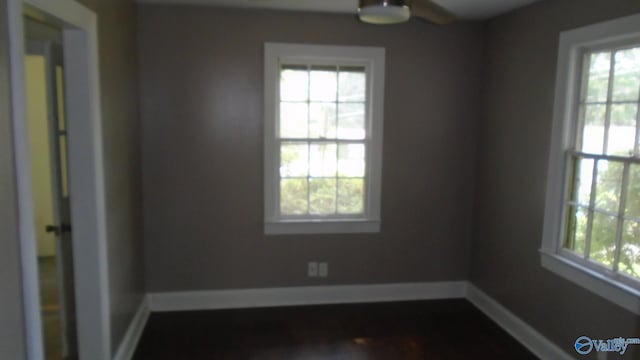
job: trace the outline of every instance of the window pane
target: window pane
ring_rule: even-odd
[[[598,209],[614,213],[618,213],[619,207],[620,192],[624,166],[623,163],[600,160],[598,163],[598,169],[596,189],[595,207]]]
[[[365,139],[365,105],[361,103],[340,103],[338,110],[338,139]]]
[[[616,52],[615,59],[615,71],[613,89],[613,100],[618,101],[629,100],[634,101],[638,101],[638,94],[640,90],[640,48],[635,48]]]
[[[280,182],[280,210],[283,215],[299,215],[307,213],[307,204],[308,206],[307,195],[308,183],[306,178],[302,179],[282,179]]]
[[[340,144],[338,151],[338,177],[364,177],[365,173],[365,144]]]
[[[313,177],[336,177],[337,149],[337,144],[326,144],[312,143],[310,146],[310,157],[311,161],[310,166],[310,175]]]
[[[574,186],[571,200],[585,206],[589,206],[593,176],[594,159],[576,159],[575,162]]]
[[[339,75],[339,101],[344,102],[364,102],[366,98],[366,77],[364,72],[364,68],[341,68]]]
[[[310,199],[309,210],[310,214],[327,215],[336,213],[336,181],[335,177],[330,179],[310,179],[309,183],[310,191]]]
[[[308,105],[305,103],[290,103],[282,102],[280,108],[280,138],[306,138],[308,135],[308,123],[307,119],[308,115]]]
[[[310,73],[310,84],[311,88],[310,93],[310,100],[313,101],[335,102],[337,94],[337,67],[322,67],[312,66]]]
[[[632,156],[633,154],[635,143],[636,128],[637,104],[623,104],[621,105],[613,105],[612,108],[609,132],[608,147],[607,153],[611,155]]]
[[[336,103],[310,103],[310,119],[309,138],[327,138],[332,139],[336,137]]]
[[[280,101],[307,101],[308,97],[308,87],[309,81],[308,72],[305,66],[283,66],[281,73],[280,84]]]
[[[606,105],[586,105],[584,112],[585,119],[582,137],[582,151],[587,153],[598,154],[602,154],[603,150],[605,126]]]
[[[281,143],[280,162],[280,177],[306,177],[308,173],[308,145],[305,143]]]
[[[566,248],[575,252],[580,255],[584,255],[586,241],[586,237],[588,214],[585,208],[568,207],[568,223],[567,240],[565,246]]]
[[[621,272],[633,277],[640,279],[640,223],[633,221],[625,221],[623,228],[622,245],[620,257],[619,269]]]
[[[629,186],[627,192],[627,198],[626,203],[625,216],[635,218],[640,220],[640,165],[631,164],[629,172]]]
[[[588,80],[587,99],[588,102],[601,101],[606,101],[607,99],[609,75],[610,71],[610,64],[611,52],[604,52],[602,53],[595,53],[590,55],[590,64]]]
[[[615,240],[617,229],[617,222],[615,217],[596,212],[595,211],[593,220],[590,253],[590,257],[597,262],[610,268],[612,268],[614,259],[615,245]]]
[[[364,212],[364,179],[338,179],[338,213],[343,214],[360,214]]]

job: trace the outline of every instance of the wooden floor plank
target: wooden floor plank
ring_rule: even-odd
[[[359,304],[206,311],[152,313],[133,359],[364,359],[537,359],[531,353],[465,300],[438,300],[368,304]]]

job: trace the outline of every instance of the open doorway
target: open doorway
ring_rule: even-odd
[[[43,332],[44,310],[56,308],[59,318],[53,327],[59,328],[59,356],[70,356],[77,351],[77,358],[103,360],[111,359],[109,287],[107,261],[105,199],[98,55],[97,18],[96,14],[74,0],[5,0],[7,5],[6,20],[8,24],[11,110],[11,118],[14,146],[18,207],[21,266],[23,282],[23,303],[28,359],[45,359]],[[41,146],[51,152],[47,155],[32,157],[27,101],[28,77],[26,59],[32,49],[28,39],[27,17],[53,28],[62,39],[60,48],[50,44],[50,64],[55,65],[56,50],[67,72],[60,68],[43,66],[53,89],[45,94],[46,101],[51,107],[45,112],[64,111],[64,124],[59,123],[59,116],[47,117],[45,134],[49,134],[49,144]],[[32,160],[49,158],[50,176],[49,186],[53,186],[51,207],[65,208],[64,196],[54,194],[56,182],[60,194],[68,193],[66,205],[70,211],[70,219],[54,211],[53,220],[44,225],[58,238],[53,246],[49,240],[49,252],[38,252],[38,235],[42,230],[42,223],[36,228],[38,214],[35,185],[38,181]],[[56,258],[52,261],[56,276],[50,278],[55,284],[51,297],[58,297],[49,309],[46,300],[40,296],[43,283],[39,277],[40,263],[38,254],[43,258]],[[58,261],[59,255],[71,252],[64,249],[64,236],[70,235],[71,224],[73,229],[73,255]],[[57,105],[59,98],[54,95],[64,81],[64,95],[63,107]],[[64,181],[61,169],[68,164],[68,178]],[[38,68],[42,69],[42,59],[35,61]],[[64,289],[74,282],[76,286],[71,290]],[[66,306],[73,299],[76,306]],[[62,185],[67,181],[66,191]]]
[[[25,35],[26,51],[25,58],[26,110],[29,133],[29,142],[38,262],[38,271],[42,330],[46,360],[77,359],[73,266],[73,249],[68,176],[67,137],[65,113],[63,49],[61,29],[34,19],[25,18]]]

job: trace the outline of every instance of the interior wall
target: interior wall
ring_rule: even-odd
[[[43,56],[30,55],[25,58],[27,116],[29,135],[29,142],[33,196],[34,203],[38,257],[55,256],[55,234],[45,232],[45,227],[54,223],[52,182],[51,173],[50,140],[47,95],[45,60]]]
[[[144,220],[147,287],[149,291],[172,291],[336,284],[358,284],[465,280],[467,276],[467,250],[471,227],[475,140],[481,69],[482,26],[478,23],[460,23],[440,27],[418,20],[391,27],[366,25],[349,15],[245,10],[190,6],[142,5],[138,7],[143,149]],[[263,227],[263,44],[267,42],[378,46],[386,48],[386,73],[382,189],[382,226],[379,234],[264,236]],[[307,261],[328,261],[328,278],[307,278]]]
[[[549,148],[553,111],[558,41],[560,32],[582,26],[634,13],[640,12],[640,2],[627,0],[555,0],[541,2],[489,21],[485,30],[485,64],[483,86],[483,117],[479,133],[477,187],[475,212],[476,216],[471,262],[471,281],[480,288],[569,353],[573,353],[573,345],[577,337],[585,335],[600,339],[637,336],[640,331],[640,318],[581,287],[541,268],[538,250],[541,246]],[[628,354],[624,358],[639,358],[640,350],[636,347],[634,355]]]
[[[0,0],[0,235],[0,359],[24,359],[26,355],[22,298],[22,281],[20,267],[20,252],[19,247],[17,205],[13,143],[10,107],[8,36],[8,29],[6,7],[6,0]]]
[[[82,0],[78,1],[97,13],[98,25],[103,133],[105,176],[108,260],[110,288],[111,318],[111,341],[114,352],[119,345],[126,331],[145,294],[144,278],[141,203],[142,205],[140,141],[138,104],[136,25],[136,10],[133,0]]]

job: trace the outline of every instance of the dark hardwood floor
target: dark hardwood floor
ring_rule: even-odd
[[[291,307],[233,310],[153,313],[150,318],[133,359],[359,359],[537,359],[531,353],[465,300],[447,300],[365,304]]]

